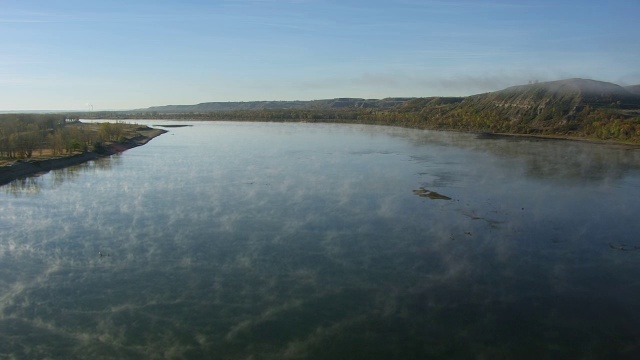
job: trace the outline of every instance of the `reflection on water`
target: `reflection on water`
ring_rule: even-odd
[[[106,171],[110,170],[113,166],[119,164],[121,154],[116,154],[110,157],[102,158],[89,162],[70,167],[53,170],[49,172],[40,173],[30,177],[18,179],[2,187],[5,191],[15,196],[19,196],[25,194],[39,193],[43,187],[46,189],[54,189],[60,186],[67,181],[75,181],[82,175],[97,170]],[[44,180],[42,179],[45,174],[49,175]]]
[[[637,242],[640,174],[637,151],[563,141],[476,139],[474,135],[345,125],[233,123],[194,123],[192,127],[175,128],[148,144],[115,157],[3,186],[0,203],[0,357],[35,358],[262,358],[266,359],[513,358],[633,358],[640,352],[638,259]]]
[[[4,186],[4,190],[15,195],[18,195],[32,193],[36,193],[40,192],[39,179],[39,174],[36,176],[18,179]]]

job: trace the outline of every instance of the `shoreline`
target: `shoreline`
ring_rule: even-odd
[[[549,133],[522,133],[492,132],[451,127],[434,127],[422,125],[410,125],[398,123],[390,123],[370,122],[357,120],[335,119],[333,121],[325,119],[318,119],[314,120],[304,119],[266,118],[238,119],[231,118],[227,119],[207,119],[191,117],[186,117],[182,118],[178,116],[170,119],[179,122],[185,121],[200,122],[204,122],[208,121],[215,122],[220,121],[227,122],[292,123],[305,123],[342,124],[362,125],[385,126],[395,127],[419,130],[446,131],[475,134],[479,136],[490,138],[526,138],[546,140],[564,140],[581,142],[632,149],[640,149],[640,142],[631,140],[623,140],[610,138],[604,139],[573,134]],[[172,127],[182,127],[191,125],[153,125],[155,126],[171,128]],[[161,118],[141,118],[137,120],[169,120]],[[114,120],[118,119],[106,117],[105,119]],[[135,117],[127,120],[136,119]]]
[[[636,150],[640,149],[640,143],[612,140],[598,139],[593,138],[564,135],[540,134],[501,133],[473,132],[470,132],[478,135],[478,137],[489,139],[506,139],[513,138],[545,140],[570,141],[580,142],[604,146],[624,148],[630,150]],[[456,131],[454,130],[445,130],[448,131]]]
[[[0,168],[0,186],[5,185],[15,180],[30,177],[39,174],[47,173],[52,170],[60,169],[80,164],[116,154],[146,144],[154,138],[167,132],[166,130],[150,128],[138,131],[139,135],[121,142],[112,143],[106,146],[103,150],[98,152],[93,151],[57,158],[42,160],[35,160],[19,161],[11,165]]]

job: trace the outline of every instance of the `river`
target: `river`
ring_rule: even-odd
[[[142,146],[104,159],[0,186],[0,358],[101,359],[179,358],[262,359],[446,359],[632,358],[640,356],[640,201],[640,150],[587,143],[354,125],[229,122],[194,122],[178,127]],[[150,126],[179,122],[138,121]]]

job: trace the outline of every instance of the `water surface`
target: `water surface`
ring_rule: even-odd
[[[247,359],[588,358],[637,357],[640,353],[640,246],[638,214],[640,194],[640,150],[565,141],[507,138],[482,138],[467,134],[353,125],[195,122],[192,127],[175,128],[146,145],[112,157],[0,186],[0,358],[206,358]]]

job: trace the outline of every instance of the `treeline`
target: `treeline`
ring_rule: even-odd
[[[35,152],[41,155],[46,151],[53,156],[78,152],[86,152],[90,150],[100,150],[106,142],[119,140],[123,133],[123,124],[104,123],[90,127],[79,122],[78,118],[59,114],[0,114],[0,157],[11,159],[31,159]]]
[[[272,109],[201,113],[136,113],[118,112],[81,114],[87,117],[118,119],[172,119],[297,122],[330,122],[383,125],[425,129],[450,130],[480,132],[578,137],[636,143],[640,143],[640,110],[632,110],[613,107],[599,107],[588,105],[577,105],[573,102],[557,99],[553,102],[546,102],[547,106],[539,106],[542,102],[519,106],[517,102],[497,104],[482,98],[478,100],[453,97],[449,98],[434,97],[416,99],[391,109],[372,109],[352,108],[316,110],[312,109]]]

